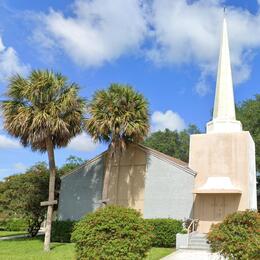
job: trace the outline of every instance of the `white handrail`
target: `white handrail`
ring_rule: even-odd
[[[200,220],[198,219],[193,219],[189,225],[187,229],[188,229],[188,234],[189,234],[195,231],[195,224]]]

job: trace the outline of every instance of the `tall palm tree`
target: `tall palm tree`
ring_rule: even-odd
[[[27,79],[19,75],[11,77],[7,93],[7,100],[1,103],[4,117],[4,127],[10,135],[20,139],[23,146],[30,146],[33,151],[47,152],[48,156],[50,173],[49,182],[49,202],[54,201],[56,165],[55,164],[54,149],[66,146],[72,138],[81,132],[83,119],[84,105],[84,100],[78,96],[78,88],[76,84],[69,84],[66,78],[60,74],[49,71],[33,70]],[[44,250],[49,252],[50,248],[51,225],[53,210],[53,205],[48,205],[46,230],[44,244]]]
[[[105,173],[102,197],[103,202],[108,201],[108,190],[111,168],[112,160],[115,155],[120,156],[121,151],[123,151],[128,143],[137,143],[142,141],[147,136],[149,129],[149,124],[148,103],[142,94],[135,91],[130,85],[111,84],[107,90],[100,90],[95,93],[89,107],[89,113],[90,117],[86,120],[86,131],[92,136],[95,141],[104,142],[109,144],[108,155],[108,164]]]

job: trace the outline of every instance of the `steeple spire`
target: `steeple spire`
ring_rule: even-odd
[[[235,111],[235,106],[233,88],[232,74],[231,69],[230,58],[228,37],[227,24],[226,19],[224,14],[223,24],[222,37],[219,56],[218,70],[216,88],[214,107],[213,118],[214,119],[207,124],[207,133],[214,132],[235,132],[242,131],[242,127],[240,122],[236,120]]]

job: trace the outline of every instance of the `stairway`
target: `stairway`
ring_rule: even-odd
[[[205,250],[210,251],[210,246],[207,242],[207,239],[205,234],[201,234],[196,232],[192,232],[194,233],[190,234],[190,237],[188,245],[188,249],[197,250]]]

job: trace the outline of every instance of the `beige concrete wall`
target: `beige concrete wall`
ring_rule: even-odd
[[[245,131],[244,132],[234,133],[221,133],[193,135],[191,136],[190,147],[190,156],[189,167],[197,172],[194,189],[197,189],[206,183],[208,177],[229,177],[233,185],[238,189],[242,190],[242,194],[233,195],[229,194],[224,195],[222,194],[209,195],[205,194],[198,195],[194,195],[194,218],[201,219],[199,229],[198,231],[207,232],[211,223],[222,220],[228,213],[238,210],[243,210],[253,207],[250,204],[250,197],[254,196],[250,194],[250,189],[255,187],[250,187],[249,180],[255,173],[252,172],[252,164],[255,164],[255,160],[251,135]],[[217,214],[218,211],[222,213]]]
[[[145,185],[146,163],[146,153],[136,146],[132,145],[127,148],[127,150],[121,154],[120,162],[116,161],[113,162],[112,171],[109,184],[109,193],[108,195],[110,204],[116,204],[124,206],[133,208],[143,213],[144,205],[144,191]]]

